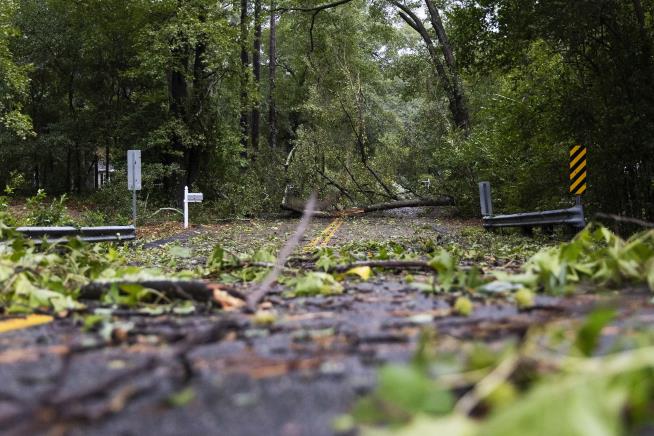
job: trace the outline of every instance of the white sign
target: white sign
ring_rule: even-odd
[[[202,202],[203,200],[203,193],[190,193],[190,191],[187,195],[187,202],[191,203],[192,202]]]
[[[188,203],[203,202],[203,193],[188,193],[188,186],[185,186],[184,191],[184,196],[183,203],[184,209],[184,228],[188,228],[189,224],[188,222],[189,220]]]
[[[127,159],[128,185],[128,189],[132,191],[140,190],[142,189],[141,180],[141,150],[128,150]]]

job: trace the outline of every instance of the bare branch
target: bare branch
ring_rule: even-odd
[[[306,204],[303,216],[294,234],[286,243],[278,255],[272,271],[266,277],[259,287],[247,297],[247,307],[251,312],[255,311],[258,304],[265,296],[269,291],[271,287],[276,280],[283,269],[286,262],[289,256],[299,243],[301,239],[308,227],[314,214],[316,203],[316,196],[314,192]]]
[[[277,8],[273,11],[282,13],[287,12],[319,12],[331,8],[336,7],[350,2],[353,0],[339,0],[334,2],[321,5],[313,7],[299,7]]]
[[[316,168],[317,173],[328,182],[326,183],[333,186],[337,189],[353,203],[355,203],[355,201],[353,197],[352,197],[347,189],[339,184],[328,176],[324,171],[322,171],[318,168]]]
[[[595,216],[597,218],[607,219],[622,223],[631,224],[646,228],[654,228],[654,223],[649,222],[645,221],[635,218],[625,217],[617,215],[612,214],[600,213],[596,213]]]

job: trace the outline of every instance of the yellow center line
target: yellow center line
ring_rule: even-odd
[[[323,239],[323,240],[320,245],[321,247],[325,247],[334,236],[341,226],[342,226],[343,222],[342,218],[338,218],[333,221],[331,230],[327,233]]]
[[[342,217],[337,217],[317,236],[313,239],[304,247],[303,252],[310,252],[314,250],[318,247],[325,247],[328,243],[331,240],[343,223]]]
[[[54,318],[50,316],[44,315],[30,315],[23,318],[14,318],[0,321],[0,333],[23,329],[35,326],[52,322]]]

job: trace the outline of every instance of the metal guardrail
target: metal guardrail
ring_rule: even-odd
[[[65,227],[19,227],[15,230],[22,234],[27,238],[31,239],[38,243],[45,240],[49,243],[65,242],[73,237],[78,237],[80,240],[91,243],[100,242],[119,242],[128,241],[136,239],[136,230],[134,226],[115,226],[93,227],[77,227],[67,226]]]
[[[585,225],[583,208],[580,204],[569,209],[552,210],[505,215],[487,216],[483,217],[483,227],[488,228],[517,227],[529,228],[538,227],[545,227],[557,225],[567,225],[576,229],[582,229]]]
[[[483,218],[482,219],[484,228],[488,229],[508,227],[520,227],[528,231],[535,227],[551,228],[555,225],[566,225],[577,230],[579,230],[585,227],[585,221],[583,207],[578,199],[576,206],[566,209],[552,210],[522,213],[502,215],[492,215],[492,203],[490,186],[490,182],[482,182],[479,184],[480,198],[480,204]]]

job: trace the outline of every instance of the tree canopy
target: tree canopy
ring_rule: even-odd
[[[242,1],[174,0],[8,0],[0,4],[0,185],[22,174],[20,190],[102,196],[117,209],[128,206],[121,198],[126,149],[143,149],[148,200],[162,205],[178,202],[184,185],[200,188],[218,212],[228,217],[276,210],[282,202],[290,204],[316,190],[328,206],[348,207],[413,197],[453,196],[462,214],[477,215],[477,182],[491,180],[497,209],[505,212],[568,206],[567,155],[569,147],[581,143],[589,148],[587,205],[594,209],[646,219],[654,218],[654,98],[652,56],[654,4],[651,0],[441,0]],[[110,181],[100,189],[103,170]]]

